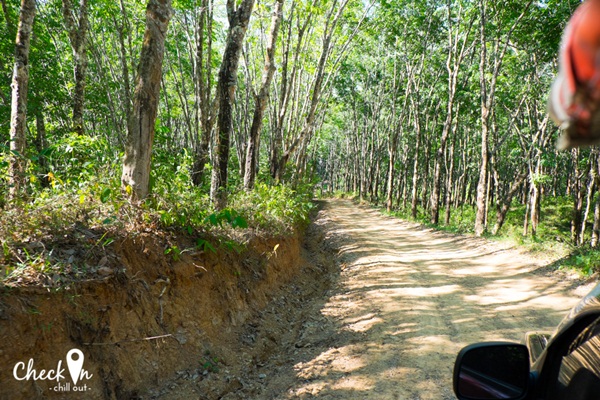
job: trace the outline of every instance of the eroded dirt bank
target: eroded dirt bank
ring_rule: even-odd
[[[179,379],[185,377],[199,381],[210,379],[227,364],[236,365],[238,354],[235,345],[246,322],[285,288],[305,263],[301,261],[301,242],[298,236],[267,239],[255,236],[244,251],[201,252],[195,245],[195,240],[184,235],[164,236],[148,233],[118,241],[107,256],[105,275],[91,280],[72,283],[59,289],[25,286],[17,288],[1,287],[0,295],[0,399],[38,399],[48,398],[81,399],[123,399],[146,398],[157,396]],[[67,352],[75,348],[81,350],[85,359],[82,367],[89,373],[76,384],[72,381],[66,359]],[[206,395],[215,399],[237,389],[235,381],[218,379]],[[176,248],[181,252],[168,251]]]

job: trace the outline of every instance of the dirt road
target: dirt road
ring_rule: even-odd
[[[315,399],[340,400],[357,399],[442,400],[455,399],[451,389],[453,364],[457,353],[464,345],[474,342],[496,340],[522,341],[527,330],[552,331],[566,313],[592,287],[547,269],[549,260],[539,260],[483,239],[443,234],[382,215],[379,211],[344,200],[332,200],[325,203],[308,231],[305,246],[305,262],[299,274],[272,297],[270,304],[258,313],[237,333],[224,336],[228,344],[212,349],[219,357],[219,366],[212,371],[181,373],[182,378],[166,385],[154,399],[177,400],[196,398],[207,400],[268,400]]]
[[[522,341],[527,330],[552,330],[588,287],[579,287],[572,281],[544,272],[544,263],[512,250],[507,250],[483,240],[442,234],[382,215],[377,211],[342,200],[327,202],[316,223],[326,232],[322,240],[336,242],[342,265],[337,281],[324,298],[305,305],[304,318],[296,343],[267,365],[259,378],[264,381],[258,397],[267,399],[387,399],[426,400],[455,399],[450,386],[455,355],[462,346],[475,341],[498,340]]]

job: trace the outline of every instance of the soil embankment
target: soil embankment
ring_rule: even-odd
[[[238,355],[233,344],[247,320],[266,305],[279,290],[297,274],[301,264],[301,242],[298,236],[275,239],[253,238],[244,251],[201,252],[195,247],[192,239],[182,236],[165,238],[149,233],[117,242],[112,253],[107,255],[113,268],[103,268],[105,276],[56,289],[27,286],[16,288],[3,287],[0,298],[0,399],[66,398],[111,399],[147,398],[161,393],[166,382],[175,382],[183,376],[200,380],[220,370],[223,365],[236,362]],[[75,348],[81,350],[84,356],[83,369],[89,373],[76,384],[72,381],[66,359],[67,352]],[[221,381],[213,386],[213,399],[231,390],[231,382]],[[172,248],[183,249],[177,252],[167,251]]]

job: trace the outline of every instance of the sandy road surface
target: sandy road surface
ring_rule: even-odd
[[[450,386],[455,355],[462,346],[475,341],[498,340],[522,341],[527,330],[552,330],[589,287],[576,288],[573,282],[542,271],[544,263],[480,239],[457,237],[420,228],[416,225],[383,216],[378,211],[343,200],[327,202],[316,223],[325,229],[325,240],[337,240],[343,270],[326,297],[312,305],[312,310],[304,313],[305,322],[288,357],[281,357],[266,375],[259,398],[268,399],[432,399],[455,399]]]

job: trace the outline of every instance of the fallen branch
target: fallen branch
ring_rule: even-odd
[[[124,340],[116,342],[108,343],[83,343],[83,345],[88,346],[97,346],[116,345],[120,345],[126,343],[130,343],[146,341],[155,340],[174,336],[171,334],[167,334],[167,335],[163,335],[144,338],[134,339]]]

